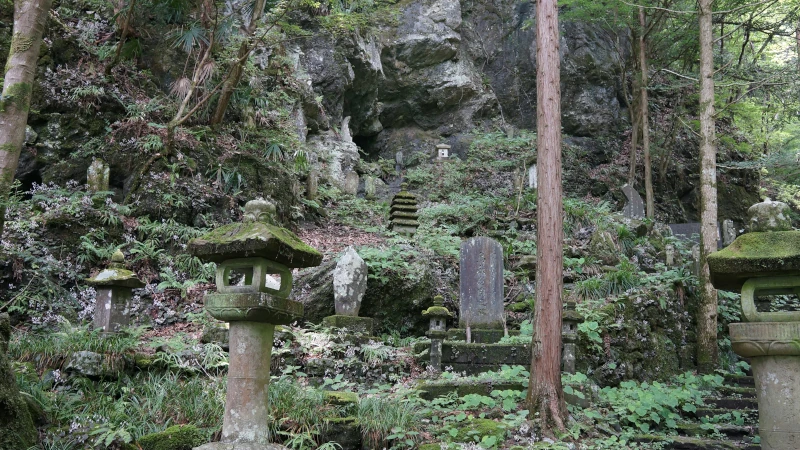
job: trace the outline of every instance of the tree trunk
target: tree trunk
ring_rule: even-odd
[[[800,69],[800,27],[799,25],[795,32],[796,49],[797,53],[796,58],[797,56],[797,66],[799,71]]]
[[[15,4],[13,34],[6,68],[2,96],[0,103],[0,203],[0,235],[2,234],[5,215],[5,202],[8,197],[25,139],[25,133],[32,91],[44,28],[52,2],[52,0],[16,0]]]
[[[646,198],[646,218],[654,219],[654,199],[652,177],[652,168],[650,150],[649,125],[648,112],[648,71],[646,57],[646,44],[645,37],[646,21],[644,8],[639,6],[639,23],[641,29],[639,35],[639,64],[641,72],[640,101],[640,117],[642,144],[643,148]]]
[[[537,0],[537,161],[538,190],[537,223],[537,281],[532,352],[531,375],[526,399],[530,417],[534,418],[537,413],[544,433],[565,429],[566,410],[561,382],[561,331],[563,275],[562,247],[563,241],[562,214],[562,201],[560,73],[558,13],[556,0]]]
[[[697,338],[698,344],[697,353],[698,369],[703,372],[712,372],[717,366],[717,294],[710,282],[709,269],[707,261],[708,255],[717,250],[717,215],[716,158],[714,110],[714,83],[712,17],[712,0],[699,0],[700,86],[700,115],[701,203],[700,207],[701,221],[700,281],[700,296],[697,317]]]
[[[210,121],[210,125],[216,125],[222,122],[231,98],[236,87],[239,84],[248,55],[252,50],[251,44],[247,41],[253,36],[257,27],[257,23],[263,15],[266,0],[257,0],[254,6],[252,16],[247,27],[243,30],[245,38],[240,47],[229,77],[223,85],[215,111]]]
[[[632,82],[632,101],[628,104],[632,126],[629,165],[628,184],[634,188],[636,184],[636,177],[637,155],[639,141],[641,116],[639,112],[641,96],[640,97],[641,85],[641,77],[634,76]],[[632,55],[638,55],[639,40],[638,36],[639,32],[634,26],[631,30],[632,37],[631,41],[632,51]],[[638,72],[639,60],[637,56],[631,56],[634,73]]]

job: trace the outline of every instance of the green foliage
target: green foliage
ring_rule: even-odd
[[[691,373],[686,373],[675,377],[674,384],[669,385],[656,382],[651,383],[630,381],[624,381],[617,387],[606,387],[600,390],[600,405],[617,415],[621,425],[632,428],[640,432],[647,433],[657,429],[677,429],[681,411],[694,412],[698,405],[702,405],[702,399],[707,389],[715,388],[722,385],[723,379],[720,375],[708,375],[698,376]],[[582,412],[588,417],[597,420],[603,418],[603,413],[594,409],[587,409]]]
[[[364,439],[373,448],[390,447],[389,441],[394,441],[390,446],[397,448],[413,448],[418,438],[417,428],[419,424],[419,412],[415,404],[410,401],[385,397],[369,397],[359,400],[357,415]]]

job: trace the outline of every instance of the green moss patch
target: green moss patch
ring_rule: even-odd
[[[717,289],[739,291],[746,280],[756,277],[800,275],[800,231],[785,231],[783,232],[752,232],[741,235],[730,245],[724,249],[709,255],[708,260],[712,282]]]
[[[193,425],[180,425],[167,428],[165,431],[151,434],[141,437],[138,442],[143,450],[189,450],[205,443],[206,439],[204,435],[198,428]]]

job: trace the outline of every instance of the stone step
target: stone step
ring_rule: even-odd
[[[700,419],[704,417],[712,418],[716,416],[722,416],[726,414],[730,414],[735,411],[742,412],[746,424],[756,424],[758,421],[758,409],[749,409],[741,410],[735,409],[733,410],[725,408],[718,408],[700,407],[693,414],[696,418]]]
[[[713,430],[701,428],[701,424],[694,422],[689,423],[683,423],[678,425],[678,431],[681,435],[693,437],[699,437],[708,436],[717,433],[722,435],[729,439],[741,440],[745,438],[752,438],[758,435],[758,426],[741,426],[729,424],[715,424]]]
[[[725,374],[724,379],[727,385],[731,386],[746,387],[755,387],[754,378],[750,375]]]
[[[756,398],[756,392],[754,387],[727,386],[723,386],[717,389],[718,393],[726,397]]]
[[[744,449],[749,450],[760,450],[760,445],[756,445],[743,442],[716,440],[698,437],[676,436],[663,436],[642,435],[634,437],[633,441],[641,443],[661,443],[664,450],[740,450]]]
[[[704,401],[706,406],[716,408],[734,410],[757,410],[758,406],[757,399],[752,398],[723,397],[725,398],[705,398]]]

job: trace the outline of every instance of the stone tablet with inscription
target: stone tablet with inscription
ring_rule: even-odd
[[[627,184],[622,187],[622,190],[627,200],[625,206],[624,204],[623,213],[624,217],[631,219],[641,219],[645,217],[645,205],[639,193],[632,187]]]
[[[504,288],[503,269],[503,251],[501,245],[495,240],[485,237],[476,237],[462,242],[460,254],[460,308],[459,327],[475,329],[502,329],[505,323],[503,297]]]

